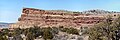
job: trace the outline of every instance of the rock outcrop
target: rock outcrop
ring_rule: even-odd
[[[49,10],[43,10],[31,8],[23,8],[22,14],[20,18],[19,18],[17,23],[15,24],[13,24],[9,27],[14,28],[18,28],[18,27],[22,28],[26,28],[33,27],[35,25],[42,27],[56,27],[60,26],[71,27],[78,27],[76,28],[83,26],[90,26],[103,21],[104,20],[105,20],[104,16],[109,14],[90,14],[88,13],[99,13],[99,12],[102,13],[100,11],[98,12],[95,11],[97,10],[93,10],[88,12],[77,12],[63,11],[57,11],[53,10],[55,11]],[[106,13],[110,13],[111,12],[106,12],[102,11],[102,12]],[[83,14],[86,13],[87,13],[87,14]]]

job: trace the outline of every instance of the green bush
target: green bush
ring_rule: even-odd
[[[63,32],[66,32],[70,34],[74,34],[79,35],[79,31],[77,29],[73,28],[61,28],[59,29]]]

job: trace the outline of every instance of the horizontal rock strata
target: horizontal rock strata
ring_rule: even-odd
[[[76,12],[70,12],[72,13],[68,12],[58,11],[56,12],[47,10],[43,10],[31,8],[23,8],[22,14],[20,18],[19,18],[17,23],[15,24],[13,24],[9,27],[14,28],[18,28],[18,27],[22,28],[26,28],[33,27],[35,25],[42,27],[56,27],[60,26],[71,27],[77,27],[86,26],[90,26],[103,21],[104,19],[105,21],[104,14],[85,14],[81,12],[76,13],[78,12],[74,13]]]

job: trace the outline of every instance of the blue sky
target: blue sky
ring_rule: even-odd
[[[0,0],[0,22],[9,22],[10,23],[17,22],[17,21],[21,14],[22,10],[23,7],[34,8],[42,9],[49,10],[54,10],[52,9],[58,10],[56,9],[64,10],[79,11],[81,11],[93,9],[100,9],[112,11],[120,11],[120,0]]]

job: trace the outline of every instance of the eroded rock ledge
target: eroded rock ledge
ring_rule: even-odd
[[[105,20],[105,16],[107,15],[118,16],[116,15],[120,13],[118,12],[107,12],[105,11],[104,13],[104,11],[100,12],[100,11],[98,12],[97,11],[97,10],[85,12],[77,12],[63,11],[57,11],[53,10],[55,11],[50,10],[52,11],[48,10],[43,10],[31,8],[23,8],[23,10],[20,18],[18,18],[18,22],[15,24],[10,25],[10,28],[27,28],[32,27],[36,25],[40,27],[56,27],[61,26],[70,27],[74,27],[78,28],[82,26],[86,27],[87,26],[88,27],[89,25],[89,27],[100,22],[104,21]],[[94,14],[97,13],[101,12],[100,13],[100,14]],[[103,12],[104,14],[101,14]]]

